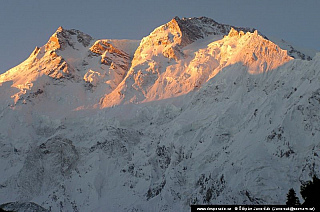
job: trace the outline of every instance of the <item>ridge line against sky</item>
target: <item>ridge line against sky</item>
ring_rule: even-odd
[[[12,0],[1,2],[0,13],[0,24],[1,28],[0,39],[0,74],[19,64],[27,58],[36,46],[43,46],[59,26],[69,29],[77,29],[98,39],[141,39],[146,36],[157,27],[169,21],[175,16],[184,17],[198,17],[205,16],[213,19],[217,22],[241,27],[254,27],[266,35],[273,36],[287,41],[300,47],[311,48],[320,51],[320,15],[318,11],[320,7],[320,1],[316,0],[258,0],[200,0],[196,1],[168,0],[159,1],[145,0],[96,0],[88,1],[80,0],[76,1],[66,0],[45,1],[41,0],[31,0],[25,1]]]

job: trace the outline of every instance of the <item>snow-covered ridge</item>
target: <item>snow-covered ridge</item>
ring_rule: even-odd
[[[313,49],[309,49],[298,47],[292,44],[285,41],[285,40],[274,37],[268,36],[268,39],[273,42],[277,44],[280,48],[287,50],[289,55],[294,58],[298,59],[307,60],[312,60],[312,58],[316,55],[317,51]]]
[[[76,105],[76,108],[92,106],[100,102],[104,108],[122,102],[140,102],[146,99],[153,100],[166,98],[184,94],[196,88],[215,75],[208,73],[209,66],[212,72],[216,65],[220,67],[214,71],[218,73],[218,69],[224,68],[222,64],[214,62],[215,58],[210,56],[209,60],[203,58],[206,69],[195,77],[189,77],[188,83],[181,87],[178,75],[185,77],[191,73],[182,74],[180,69],[187,66],[189,70],[198,68],[190,67],[194,63],[195,53],[200,54],[205,48],[210,49],[209,44],[222,39],[229,34],[231,29],[244,34],[248,32],[253,33],[255,29],[249,28],[235,27],[218,23],[207,17],[193,18],[181,18],[175,17],[169,22],[157,28],[148,36],[139,41],[121,40],[97,40],[78,30],[69,30],[59,27],[46,44],[40,48],[36,47],[28,59],[21,64],[0,76],[0,83],[7,82],[12,82],[12,87],[19,89],[19,92],[10,87],[12,103],[8,103],[13,106],[18,102],[26,104],[33,97],[38,96],[38,91],[45,91],[45,85],[60,83],[64,84],[72,81],[79,84],[71,83],[78,94],[67,101],[69,105]],[[294,53],[294,57],[311,58],[306,54],[301,54],[290,45],[289,52]],[[122,100],[125,96],[126,90],[134,87],[135,93],[126,96],[127,100]],[[263,40],[268,38],[258,33]],[[160,87],[152,84],[160,82]],[[57,93],[68,93],[62,90]],[[225,60],[223,64],[229,64]],[[193,75],[198,72],[194,70]],[[162,72],[167,72],[164,76]],[[9,98],[6,102],[10,102]]]
[[[179,51],[184,47],[196,41],[196,40],[203,39],[209,36],[221,36],[228,35],[229,31],[231,30],[232,26],[228,25],[220,24],[211,19],[204,17],[197,18],[181,19],[179,17],[175,17],[169,22],[157,28],[152,32],[147,37],[143,38],[139,47],[136,52],[135,57],[133,61],[133,66],[135,60],[139,60],[148,54],[155,55],[160,54],[159,47],[162,51],[162,53],[165,57],[176,60],[180,59],[180,55]],[[251,28],[233,27],[235,29],[239,31],[248,32],[252,32],[255,30]]]
[[[75,211],[189,211],[191,204],[228,204],[249,205],[266,204],[283,205],[290,187],[298,191],[301,183],[311,179],[312,175],[320,176],[320,52],[310,60],[293,59],[288,50],[267,39],[257,31],[233,27],[217,23],[208,18],[180,19],[176,17],[168,23],[156,28],[151,34],[140,41],[103,39],[97,40],[79,31],[59,28],[44,46],[35,49],[27,60],[0,76],[0,203],[0,207],[8,210]]]
[[[97,40],[86,34],[78,30],[67,30],[59,27],[46,44],[40,48],[36,47],[27,60],[15,67],[0,76],[0,84],[9,83],[12,85],[5,91],[11,93],[5,104],[13,106],[19,103],[27,104],[32,102],[35,97],[44,104],[59,105],[64,108],[66,103],[70,109],[85,105],[92,105],[97,102],[102,96],[111,91],[120,83],[126,74],[130,66],[133,54],[138,45],[139,41],[123,40]],[[47,97],[41,98],[52,93],[54,97],[48,101]]]
[[[182,41],[184,37],[177,34],[178,38],[169,39],[164,42],[163,37],[171,37],[172,22],[177,23],[175,18],[169,24],[159,27],[147,37],[143,39],[134,56],[131,68],[123,82],[116,89],[101,100],[102,106],[106,107],[121,103],[136,102],[134,103],[166,99],[183,95],[198,89],[222,70],[237,63],[241,64],[246,67],[249,73],[254,74],[260,74],[277,68],[292,59],[287,53],[275,44],[267,40],[256,31],[252,33],[250,32],[238,31],[233,28],[230,29],[229,34],[223,37],[223,33],[218,34],[216,30],[210,37],[210,33],[204,33],[206,38],[201,37],[198,42],[195,40],[193,45],[187,45],[182,48],[182,43],[187,43]],[[197,35],[191,38],[197,38]],[[166,54],[169,52],[173,54]]]
[[[170,21],[176,23],[179,27],[182,34],[183,40],[180,45],[184,46],[193,42],[199,39],[202,39],[211,35],[228,35],[231,28],[233,28],[238,31],[249,32],[254,32],[255,30],[254,28],[250,28],[238,27],[218,23],[211,19],[206,17],[194,18],[184,18],[180,19],[179,17],[176,17]]]

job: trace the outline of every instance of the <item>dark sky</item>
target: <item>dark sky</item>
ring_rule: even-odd
[[[237,26],[254,27],[266,35],[270,35],[284,39],[299,46],[320,50],[320,0],[191,0],[164,0],[158,1],[144,0],[52,0],[9,0],[0,2],[0,74],[26,59],[36,46],[43,46],[60,25],[67,29],[77,29],[91,35],[95,38],[140,39],[150,33],[155,28],[171,20],[174,16],[185,17],[197,17],[206,16],[218,22]]]

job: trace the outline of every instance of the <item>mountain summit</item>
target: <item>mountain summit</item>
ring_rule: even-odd
[[[69,30],[59,27],[44,46],[35,48],[26,61],[0,75],[0,165],[2,172],[0,179],[0,207],[7,210],[74,211],[189,211],[192,204],[202,205],[215,204],[257,205],[262,204],[281,205],[286,202],[286,195],[291,188],[297,189],[314,175],[320,176],[320,84],[320,54],[301,50],[283,40],[264,35],[255,29],[237,27],[218,23],[206,17],[194,18],[175,18],[157,28],[141,40],[96,39],[78,30]]]
[[[71,108],[98,106],[105,107],[127,102],[137,102],[168,98],[187,93],[199,87],[215,75],[227,65],[238,62],[248,65],[249,61],[243,61],[246,56],[251,55],[254,61],[258,59],[255,51],[243,53],[250,50],[246,47],[259,45],[247,42],[245,47],[236,45],[223,45],[228,39],[237,42],[246,38],[240,38],[247,33],[254,34],[255,29],[251,28],[236,27],[218,23],[207,17],[193,18],[183,18],[175,17],[169,22],[157,28],[148,36],[139,41],[123,40],[98,40],[78,30],[67,30],[62,27],[58,28],[45,45],[40,48],[36,47],[28,59],[0,76],[0,83],[7,82],[12,82],[12,86],[8,87],[11,94],[6,104],[15,105],[19,102],[25,104],[33,99],[39,90],[44,91],[67,95],[69,89],[76,89],[70,97],[57,97],[57,99],[66,99],[63,102],[54,100],[50,104],[65,107],[65,102]],[[288,56],[310,58],[282,40],[280,45],[288,47]],[[260,60],[255,64],[261,68],[249,68],[251,72],[257,72],[276,67]],[[273,64],[280,64],[279,60],[288,61],[282,55],[277,58],[276,53],[282,48],[278,48],[271,55]],[[267,41],[267,37],[258,32],[255,36],[260,36],[260,40]],[[225,46],[214,51],[213,43]],[[57,83],[67,85],[59,87],[55,86],[49,89],[50,85]],[[237,57],[236,61],[231,61],[229,55],[234,58],[236,52]],[[201,58],[202,52],[210,58]],[[203,63],[200,69],[193,65]],[[233,34],[237,35],[242,34],[231,39]],[[250,42],[258,42],[257,40],[251,39]],[[48,104],[47,99],[41,102]]]
[[[6,92],[12,93],[5,101],[12,106],[31,103],[35,100],[45,108],[55,105],[56,110],[63,110],[67,108],[67,111],[75,109],[80,106],[85,105],[92,105],[96,102],[104,95],[112,91],[122,80],[128,71],[134,51],[137,47],[139,41],[129,40],[98,40],[78,30],[69,30],[59,27],[44,46],[40,47],[36,47],[27,60],[15,67],[0,76],[0,83],[11,82],[12,85],[6,88]],[[39,91],[41,91],[41,95],[37,95]],[[13,94],[14,98],[10,98]]]
[[[92,37],[77,30],[66,30],[64,29],[60,26],[57,30],[50,38],[47,44],[46,45],[46,50],[63,50],[68,46],[75,48],[76,43],[79,43],[86,47],[90,45],[90,43],[93,39]]]
[[[205,18],[200,18],[180,19],[177,16],[168,23],[157,28],[148,36],[143,38],[133,57],[132,65],[127,75],[121,84],[112,92],[104,97],[101,101],[102,106],[106,107],[121,103],[134,102],[136,103],[170,98],[186,94],[194,90],[196,90],[226,67],[236,64],[242,64],[250,73],[255,74],[266,72],[274,69],[282,65],[291,59],[286,50],[283,50],[253,29],[247,28],[232,27],[228,25],[219,24],[211,19]]]

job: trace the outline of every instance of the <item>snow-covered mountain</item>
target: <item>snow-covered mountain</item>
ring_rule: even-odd
[[[27,60],[15,67],[0,76],[0,82],[3,88],[2,90],[7,93],[2,100],[2,105],[14,107],[23,104],[36,104],[47,112],[49,108],[53,111],[70,111],[75,109],[80,106],[89,105],[94,102],[98,102],[102,96],[111,92],[124,78],[131,64],[132,57],[135,50],[139,44],[139,41],[127,40],[97,40],[88,35],[76,30],[66,30],[60,27],[50,38],[47,44],[40,48],[36,47]]]
[[[0,165],[2,173],[0,180],[0,206],[9,210],[24,210],[28,207],[58,211],[189,211],[189,204],[284,204],[288,190],[292,187],[298,192],[301,183],[320,173],[320,145],[319,140],[320,120],[320,54],[300,49],[282,40],[266,36],[254,29],[235,27],[218,23],[206,17],[182,19],[175,17],[169,22],[157,28],[141,41],[127,40],[98,40],[77,30],[67,30],[60,27],[43,47],[36,47],[28,59],[0,76]]]

